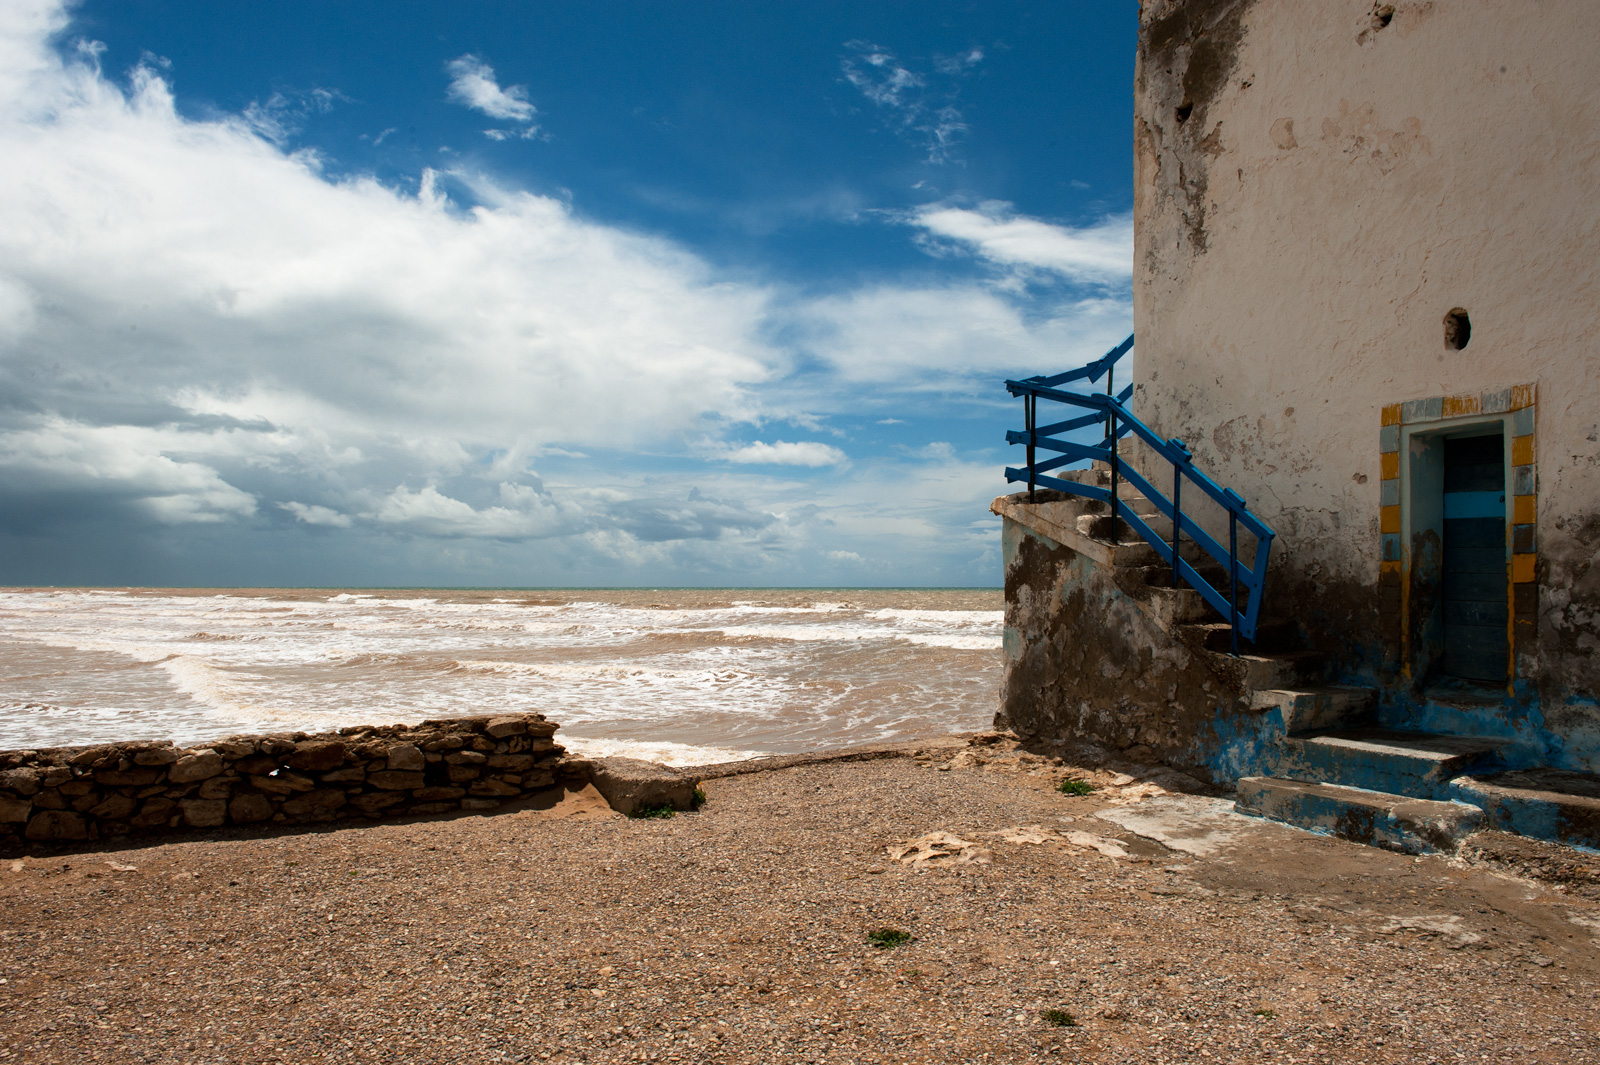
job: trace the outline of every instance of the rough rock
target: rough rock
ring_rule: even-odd
[[[174,783],[185,783],[201,781],[217,775],[224,770],[224,762],[220,754],[211,749],[204,749],[176,760],[168,770],[168,779]]]
[[[45,810],[34,815],[27,824],[26,837],[33,841],[80,840],[87,839],[87,823],[81,814],[67,811]]]
[[[273,815],[272,805],[264,795],[251,792],[233,796],[228,805],[229,816],[234,822],[247,823],[265,821]]]
[[[643,760],[614,757],[591,760],[590,765],[591,780],[613,809],[623,814],[631,814],[639,808],[669,804],[676,810],[687,810],[692,807],[697,780],[671,767]]]
[[[424,769],[426,763],[423,753],[417,746],[410,744],[402,744],[388,747],[387,758],[387,768],[392,771],[420,771]]]
[[[227,813],[227,803],[217,799],[187,799],[180,803],[185,823],[192,827],[213,827],[224,823]]]
[[[373,787],[383,790],[411,790],[425,786],[425,774],[419,771],[415,772],[385,770],[370,774],[368,781]]]
[[[332,770],[344,763],[347,752],[344,743],[335,741],[308,741],[297,744],[296,750],[287,757],[287,765],[297,769],[311,771],[321,771]]]
[[[498,739],[526,733],[528,729],[527,723],[522,718],[508,717],[491,718],[483,729],[488,736]]]

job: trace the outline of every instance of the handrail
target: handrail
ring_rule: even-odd
[[[1268,561],[1275,532],[1250,510],[1237,492],[1223,487],[1193,465],[1188,447],[1179,439],[1162,440],[1123,404],[1132,396],[1132,384],[1113,394],[1114,364],[1134,347],[1133,335],[1087,366],[1060,374],[1005,381],[1008,392],[1025,400],[1025,430],[1007,432],[1007,443],[1027,445],[1027,466],[1005,469],[1007,482],[1027,482],[1032,503],[1036,487],[1046,487],[1110,504],[1113,534],[1120,519],[1154,548],[1172,568],[1174,588],[1181,578],[1230,622],[1232,651],[1237,655],[1239,636],[1255,641]],[[1131,433],[1173,466],[1172,496],[1169,500],[1143,474],[1119,460],[1119,441]],[[1181,506],[1185,479],[1224,509],[1229,515],[1229,542],[1227,550]],[[1125,479],[1162,514],[1174,522],[1171,543],[1156,534],[1142,517],[1120,507],[1119,482]],[[1182,557],[1181,545],[1185,535],[1227,570],[1226,596]],[[1085,460],[1105,462],[1110,468],[1111,486],[1107,488],[1049,476],[1050,471]],[[1042,426],[1037,423],[1037,404],[1041,398],[1094,412]],[[1059,436],[1099,423],[1105,426],[1103,439],[1093,445],[1066,440]],[[1095,381],[1103,374],[1107,377],[1105,394],[1066,391],[1055,386],[1081,380]],[[1242,566],[1238,557],[1240,525],[1257,539],[1252,565]],[[1055,452],[1055,457],[1038,460],[1037,451]]]

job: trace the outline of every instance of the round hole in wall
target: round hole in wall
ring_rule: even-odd
[[[1194,106],[1192,101],[1186,99],[1175,109],[1175,115],[1177,122],[1181,124],[1189,118],[1193,110]]]
[[[1467,310],[1458,307],[1451,310],[1446,314],[1443,321],[1445,345],[1448,350],[1461,350],[1467,346],[1471,335],[1471,325]]]
[[[1387,27],[1393,19],[1395,12],[1394,6],[1390,4],[1375,4],[1371,18],[1371,26],[1373,30],[1380,30]]]

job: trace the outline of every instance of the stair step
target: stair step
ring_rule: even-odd
[[[1204,599],[1198,591],[1186,586],[1175,589],[1168,587],[1145,587],[1139,590],[1138,598],[1149,606],[1158,624],[1169,631],[1175,626],[1217,617],[1217,613]]]
[[[1087,536],[1108,542],[1112,541],[1111,517],[1108,512],[1082,514],[1077,521],[1078,531]],[[1172,526],[1171,520],[1152,511],[1146,514],[1131,508],[1160,541],[1169,544],[1171,540]],[[1146,542],[1142,536],[1134,531],[1124,512],[1118,514],[1118,542],[1125,543]],[[1185,550],[1185,558],[1190,557],[1186,550],[1192,548],[1197,555],[1205,554],[1186,533],[1182,546]]]
[[[1135,569],[1141,571],[1136,575],[1143,583],[1151,587],[1172,587],[1172,568],[1163,562],[1135,567],[1131,566],[1118,568]],[[1189,562],[1195,571],[1215,587],[1219,586],[1224,578],[1225,569],[1208,558],[1201,562]],[[1187,582],[1180,582],[1180,587],[1188,587]]]
[[[1461,777],[1451,782],[1452,797],[1484,807],[1490,827],[1521,834],[1591,848],[1600,848],[1600,775],[1547,768],[1536,768],[1476,777]]]
[[[1483,809],[1463,802],[1435,801],[1347,786],[1274,777],[1246,777],[1239,779],[1236,809],[1315,832],[1413,854],[1455,850],[1464,838],[1484,826],[1485,816]]]
[[[1244,670],[1241,679],[1243,689],[1253,691],[1278,690],[1297,690],[1304,687],[1318,685],[1326,678],[1330,665],[1329,657],[1322,652],[1308,651],[1294,651],[1268,655],[1254,654],[1241,654],[1233,660]]]
[[[1266,622],[1258,625],[1256,641],[1250,641],[1241,636],[1239,642],[1241,652],[1248,651],[1258,654],[1269,654],[1299,650],[1301,642],[1297,626],[1289,622]],[[1191,638],[1206,650],[1227,653],[1231,650],[1231,627],[1224,621],[1184,625]]]
[[[1254,710],[1265,711],[1277,708],[1282,714],[1285,731],[1291,734],[1317,729],[1348,728],[1367,724],[1376,716],[1377,692],[1374,688],[1347,686],[1306,686],[1290,688],[1257,689],[1253,692],[1251,705]]]
[[[1470,769],[1490,762],[1503,741],[1376,728],[1358,728],[1291,737],[1284,743],[1284,757],[1279,772],[1297,779],[1401,793],[1421,798],[1444,800],[1453,797],[1450,781]]]

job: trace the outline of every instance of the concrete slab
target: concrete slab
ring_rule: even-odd
[[[1564,843],[1593,849],[1600,848],[1600,775],[1541,768],[1507,772],[1481,777],[1459,777],[1449,783],[1451,791],[1462,800],[1481,806],[1486,812],[1493,827],[1539,838],[1558,840]]]
[[[1413,854],[1454,851],[1463,839],[1484,825],[1485,816],[1482,808],[1460,802],[1435,801],[1347,786],[1276,778],[1248,777],[1239,779],[1237,807],[1243,811],[1327,835]]]
[[[1236,811],[1232,800],[1192,795],[1169,795],[1149,799],[1136,805],[1098,811],[1095,816],[1142,837],[1156,841],[1170,849],[1198,857],[1218,857],[1240,849],[1266,847],[1294,838],[1304,838],[1299,832],[1286,826],[1244,815]]]

